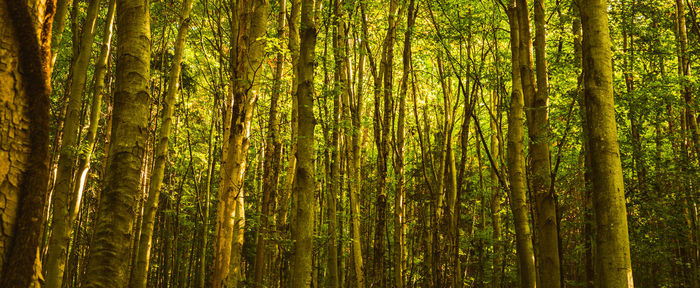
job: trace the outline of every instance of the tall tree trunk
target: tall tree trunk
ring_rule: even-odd
[[[583,229],[582,234],[584,250],[584,266],[585,280],[584,287],[589,288],[593,288],[595,283],[593,251],[592,243],[594,238],[594,223],[591,198],[591,175],[590,170],[591,160],[591,156],[588,152],[589,148],[588,144],[589,140],[587,122],[585,110],[585,97],[582,90],[579,86],[576,97],[578,97],[578,104],[582,121],[582,132],[583,136],[581,150],[584,155],[583,188],[583,197],[584,203],[582,203],[583,209]],[[578,69],[582,69],[582,34],[579,8],[577,3],[574,3],[573,7],[574,17],[572,25],[574,37],[574,48],[575,64]]]
[[[393,63],[394,45],[396,30],[398,4],[398,0],[391,0],[389,6],[387,37],[383,43],[381,64],[383,73],[379,73],[384,77],[375,77],[375,80],[383,81],[382,93],[375,93],[375,97],[383,93],[383,114],[379,113],[379,99],[375,99],[375,116],[379,122],[375,129],[382,131],[379,133],[375,132],[378,152],[377,161],[377,166],[376,219],[374,241],[374,278],[372,284],[380,288],[386,287],[385,267],[384,262],[385,247],[384,247],[386,228],[387,200],[386,188],[387,184],[387,162],[389,158],[389,134],[391,126],[391,120],[393,108]],[[378,83],[374,87],[382,87]]]
[[[330,176],[327,194],[327,200],[328,232],[329,236],[327,249],[328,287],[335,288],[339,286],[338,257],[338,221],[336,204],[338,196],[340,195],[341,182],[340,175],[341,164],[340,137],[340,125],[343,102],[347,92],[344,85],[347,85],[347,76],[344,46],[344,39],[340,34],[345,32],[345,27],[343,17],[342,0],[333,0],[333,15],[334,23],[333,40],[334,57],[335,63],[334,80],[335,84],[332,93],[333,97],[332,132],[329,152]]]
[[[530,140],[530,149],[532,173],[532,184],[535,208],[535,235],[537,246],[537,264],[540,286],[556,288],[561,286],[558,227],[556,208],[557,199],[551,181],[549,130],[548,99],[548,71],[545,48],[546,40],[544,0],[534,0],[534,16],[536,33],[534,42],[535,48],[537,89],[530,89],[525,92],[526,104],[530,112],[528,116],[528,132]],[[529,29],[529,19],[523,15],[527,16],[527,6],[523,4],[521,14],[521,22],[528,25],[521,25],[521,29]],[[530,38],[521,38],[521,41],[530,41]]]
[[[127,285],[128,279],[129,248],[133,235],[134,211],[139,193],[139,179],[142,161],[145,149],[148,119],[150,70],[150,17],[147,1],[137,0],[117,0],[117,41],[120,46],[118,50],[116,74],[116,87],[114,98],[113,126],[111,132],[110,149],[105,178],[105,183],[99,207],[99,216],[95,224],[95,234],[90,247],[89,265],[87,269],[85,283],[86,287],[122,287]]]
[[[53,203],[52,232],[48,242],[46,282],[48,288],[62,288],[64,270],[67,258],[67,254],[74,218],[70,213],[74,206],[78,204],[80,195],[72,195],[75,176],[74,176],[76,157],[76,151],[80,151],[78,135],[81,124],[81,110],[83,95],[96,27],[96,21],[101,0],[91,0],[88,5],[86,18],[84,22],[78,52],[74,57],[71,69],[73,76],[67,102],[67,110],[62,131],[62,139],[55,186],[53,196]]]
[[[344,106],[347,117],[351,118],[349,130],[345,137],[349,153],[348,168],[350,204],[352,227],[352,261],[356,279],[356,287],[361,288],[365,288],[364,266],[362,254],[361,231],[360,193],[362,189],[361,162],[361,143],[362,129],[363,99],[364,91],[363,87],[364,71],[366,59],[366,50],[364,46],[366,44],[364,31],[362,34],[362,41],[359,48],[359,55],[356,80],[357,86],[355,94],[347,93],[348,97],[348,105]],[[348,72],[351,65],[347,65]],[[351,91],[349,85],[347,90]]]
[[[685,78],[691,77],[690,62],[690,53],[688,50],[688,43],[686,22],[685,17],[684,0],[676,0],[676,15],[677,35],[679,59],[679,74]],[[688,129],[690,129],[692,135],[691,139],[696,153],[696,157],[700,160],[700,136],[698,130],[698,126],[693,103],[692,89],[688,83],[689,80],[683,80],[681,92],[685,105],[682,113]],[[684,143],[687,140],[683,139]]]
[[[289,234],[290,226],[288,217],[290,209],[289,200],[292,192],[295,176],[297,157],[296,159],[298,126],[298,106],[296,94],[297,92],[298,70],[297,72],[299,53],[299,27],[301,4],[299,0],[290,0],[291,7],[288,21],[289,29],[288,46],[291,56],[291,67],[293,78],[290,89],[290,95],[292,99],[290,131],[290,141],[284,187],[281,192],[278,202],[278,208],[276,225],[286,240]],[[280,286],[284,287],[288,285],[289,265],[289,251],[285,245],[278,244],[278,258],[276,262],[279,270]]]
[[[493,246],[492,273],[493,280],[491,284],[495,288],[500,287],[499,283],[501,279],[498,272],[501,261],[501,218],[500,214],[501,206],[500,186],[498,182],[498,160],[500,153],[500,147],[498,134],[500,129],[497,120],[499,117],[500,106],[498,94],[496,90],[500,87],[496,87],[492,92],[490,101],[489,124],[491,132],[489,149],[495,162],[490,172],[492,197],[491,200],[491,210]]]
[[[396,288],[404,288],[404,277],[403,272],[405,268],[404,256],[406,251],[405,246],[405,233],[406,229],[405,214],[405,169],[404,165],[405,151],[405,122],[406,98],[408,87],[408,81],[411,69],[411,48],[412,34],[416,16],[415,9],[415,0],[409,0],[407,16],[407,27],[404,36],[404,42],[402,55],[403,71],[401,82],[398,109],[399,109],[396,130],[396,157],[394,170],[397,171],[397,181],[395,189],[394,240],[395,245],[394,252],[394,282]]]
[[[691,77],[690,59],[691,55],[688,49],[688,42],[684,0],[676,0],[676,32],[678,59],[679,64],[678,71],[679,76],[682,78],[681,93],[684,105],[681,111],[681,133],[683,138],[681,147],[683,166],[687,166],[691,165],[692,161],[700,161],[700,140],[693,96],[693,90],[690,86],[687,78]],[[700,285],[698,277],[698,256],[696,234],[696,230],[690,217],[687,212],[687,200],[684,198],[685,207],[683,208],[686,213],[687,233],[686,231],[688,241],[685,248],[690,262],[689,273],[691,287],[697,287]],[[690,190],[693,184],[686,184],[690,187],[684,188]],[[688,129],[690,132],[690,137],[687,136]],[[695,153],[695,160],[691,155]],[[681,167],[681,171],[687,170]]]
[[[218,102],[218,97],[215,97],[215,103],[212,109],[207,151],[207,172],[205,193],[203,207],[201,239],[200,241],[201,245],[199,252],[199,269],[196,273],[196,283],[194,287],[205,288],[206,284],[207,258],[207,252],[209,229],[210,199],[211,197],[212,181],[216,160],[214,155],[215,151],[214,144],[215,146],[214,133],[218,106],[216,102]]]
[[[512,61],[512,86],[510,110],[508,120],[507,161],[509,173],[510,193],[510,204],[514,219],[518,265],[520,280],[520,288],[536,288],[536,276],[532,238],[529,225],[528,212],[526,194],[527,187],[525,167],[524,136],[524,102],[522,88],[520,65],[520,44],[522,43],[519,39],[519,15],[517,11],[516,0],[512,0],[507,11],[509,18]]]
[[[300,43],[300,52],[297,67],[297,92],[298,114],[299,120],[298,125],[296,178],[293,192],[293,196],[296,200],[295,223],[292,233],[293,247],[291,288],[307,288],[311,283],[313,248],[313,236],[315,212],[314,205],[315,176],[314,161],[314,130],[315,122],[313,110],[313,89],[314,53],[316,42],[316,26],[314,16],[315,5],[314,0],[301,0]]]
[[[247,166],[247,157],[249,144],[249,138],[254,105],[258,98],[259,82],[256,78],[257,72],[262,70],[263,50],[265,42],[262,38],[265,34],[269,4],[267,0],[234,1],[231,8],[235,12],[231,36],[234,49],[231,50],[231,95],[227,97],[231,102],[226,103],[230,108],[223,120],[230,123],[224,124],[231,130],[224,134],[224,144],[220,186],[217,222],[217,233],[214,251],[213,287],[237,287],[238,283],[242,276],[241,269],[241,250],[243,245],[245,222],[243,179]]]
[[[584,90],[589,141],[589,152],[591,156],[591,166],[593,189],[593,206],[595,211],[597,232],[596,247],[597,265],[600,269],[596,273],[597,283],[601,288],[614,287],[633,287],[627,219],[623,181],[616,127],[613,96],[611,43],[608,25],[607,2],[603,0],[581,0],[581,13],[583,36]]]
[[[265,264],[266,247],[265,234],[269,234],[270,221],[274,219],[272,204],[275,202],[279,179],[279,169],[281,153],[281,142],[279,137],[278,105],[279,99],[283,92],[282,87],[282,74],[284,56],[281,50],[276,55],[274,75],[272,92],[270,96],[270,106],[267,131],[268,132],[265,151],[263,183],[261,210],[261,224],[257,232],[257,243],[256,256],[254,266],[254,281],[253,285],[256,287],[266,287],[263,277],[263,271]],[[278,14],[277,33],[277,38],[281,41],[284,35],[286,6],[286,0],[279,0],[280,10]]]
[[[140,288],[145,288],[147,283],[154,225],[156,213],[158,207],[164,174],[168,151],[170,134],[170,128],[173,122],[172,118],[178,90],[185,45],[190,19],[190,13],[193,4],[193,0],[183,0],[180,18],[180,25],[175,44],[175,48],[174,55],[169,74],[168,86],[163,103],[163,107],[161,111],[161,124],[154,153],[155,159],[151,173],[147,199],[144,204],[143,213],[143,219],[141,222],[141,229],[133,272],[131,279],[131,287]]]
[[[3,51],[4,64],[0,66],[0,106],[0,118],[3,124],[0,129],[0,197],[5,200],[0,203],[0,217],[3,221],[3,228],[0,234],[0,287],[40,287],[41,267],[39,256],[44,220],[44,203],[49,177],[49,98],[51,94],[50,78],[50,48],[51,28],[54,12],[54,1],[48,1],[5,1],[0,4],[0,50]]]

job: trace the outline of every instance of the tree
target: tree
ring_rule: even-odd
[[[614,108],[611,46],[605,0],[580,0],[580,8],[583,35],[584,91],[589,142],[587,151],[591,156],[591,167],[593,190],[593,202],[596,224],[596,265],[601,269],[596,269],[596,282],[601,287],[634,287],[633,283],[624,189]]]
[[[512,0],[507,8],[507,13],[509,18],[512,67],[511,71],[512,77],[511,98],[508,125],[507,161],[509,172],[509,191],[511,209],[513,214],[516,240],[516,247],[520,280],[520,286],[524,288],[531,288],[536,287],[536,273],[534,259],[534,254],[528,216],[526,195],[527,185],[525,177],[524,127],[523,110],[524,104],[520,68],[520,40],[519,27],[520,23],[516,0]]]
[[[180,26],[175,43],[175,51],[171,65],[168,84],[161,112],[161,124],[158,137],[158,141],[155,148],[155,162],[151,172],[151,176],[147,199],[144,205],[143,219],[141,222],[141,232],[138,238],[138,245],[133,273],[131,280],[131,287],[145,288],[148,280],[149,261],[151,250],[155,216],[160,200],[160,192],[163,180],[166,160],[169,146],[172,117],[178,89],[180,87],[179,82],[181,71],[181,63],[184,55],[184,51],[190,20],[190,13],[193,4],[193,0],[184,0],[182,3],[180,19]]]
[[[88,5],[87,14],[80,39],[78,54],[74,55],[73,64],[71,68],[72,78],[62,133],[63,137],[60,151],[53,201],[52,233],[49,239],[49,246],[47,254],[47,287],[58,288],[62,286],[64,270],[73,223],[75,218],[72,212],[77,210],[82,195],[72,193],[77,185],[74,164],[79,153],[78,134],[80,123],[83,92],[87,77],[87,71],[92,50],[92,46],[96,27],[96,20],[100,4],[100,0],[91,0]],[[83,190],[76,190],[77,193]]]
[[[0,40],[1,61],[6,65],[0,65],[0,115],[0,119],[4,119],[0,131],[0,195],[3,200],[0,206],[0,216],[3,228],[0,234],[0,285],[4,287],[39,287],[41,267],[39,250],[43,225],[43,205],[49,177],[48,169],[49,149],[49,99],[51,88],[49,83],[50,69],[50,49],[51,27],[54,13],[53,2],[11,1],[3,1],[0,5]]]
[[[292,278],[290,283],[292,288],[300,288],[309,287],[311,282],[314,221],[314,189],[315,185],[313,148],[314,144],[314,131],[315,121],[313,107],[314,51],[316,43],[315,4],[314,0],[301,0],[301,19],[299,32],[300,42],[300,51],[297,69],[298,84],[297,91],[298,114],[297,163],[295,174],[295,182],[292,196],[296,198],[293,206],[295,210],[295,225],[292,230],[293,251],[292,262]]]
[[[238,33],[231,33],[231,43],[236,43],[231,50],[230,94],[227,99],[227,110],[224,119],[227,130],[224,134],[223,158],[221,168],[221,178],[219,190],[219,200],[217,221],[217,235],[215,244],[214,255],[213,287],[237,287],[238,281],[242,278],[240,258],[244,239],[245,223],[245,214],[243,180],[247,166],[247,153],[249,146],[250,129],[254,106],[258,98],[259,80],[255,76],[262,65],[264,42],[260,39],[265,34],[269,4],[267,0],[253,0],[251,1],[236,1],[232,10],[237,12],[232,22],[232,30]]]
[[[113,124],[111,132],[110,147],[103,191],[100,200],[94,235],[90,248],[89,264],[86,269],[85,287],[119,287],[126,286],[128,282],[129,247],[133,236],[134,211],[136,207],[142,158],[145,151],[148,109],[150,98],[149,80],[150,76],[150,16],[147,1],[135,0],[117,0],[117,42],[120,46],[117,53],[116,84],[114,96]]]

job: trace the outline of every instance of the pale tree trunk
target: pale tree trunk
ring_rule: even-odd
[[[361,171],[361,140],[362,128],[363,98],[363,87],[364,71],[366,59],[366,51],[364,48],[365,40],[364,31],[362,35],[362,42],[359,46],[359,56],[357,70],[357,86],[355,94],[349,93],[345,94],[353,100],[344,101],[349,104],[344,106],[346,117],[350,119],[350,126],[345,136],[349,153],[348,160],[348,168],[350,204],[352,227],[352,261],[356,279],[356,287],[361,288],[365,288],[364,266],[362,252],[360,214],[360,195],[362,184]],[[351,66],[346,64],[349,73]],[[351,91],[350,87],[348,83],[348,90]],[[347,48],[347,42],[345,44]]]
[[[88,171],[90,167],[90,163],[94,150],[99,124],[99,119],[102,112],[102,100],[107,91],[105,91],[105,83],[104,79],[108,69],[108,61],[111,50],[111,42],[112,38],[116,6],[116,0],[110,0],[107,15],[105,19],[106,23],[104,29],[102,46],[99,57],[96,61],[94,74],[93,97],[90,110],[90,122],[86,138],[86,151],[80,154],[79,163],[76,176],[76,184],[73,189],[73,195],[78,195],[79,197],[71,208],[71,219],[75,219],[79,209],[80,203],[80,199],[84,190]]]
[[[524,102],[521,83],[520,63],[519,18],[516,6],[516,0],[512,0],[508,8],[507,14],[509,19],[512,62],[512,86],[510,110],[508,120],[507,151],[507,163],[509,172],[510,194],[510,204],[514,219],[519,276],[521,288],[536,288],[536,275],[531,231],[529,225],[526,193],[527,187],[525,167],[524,136]]]
[[[186,42],[186,38],[190,20],[190,13],[193,4],[193,0],[184,0],[181,8],[180,25],[175,44],[174,56],[169,74],[169,79],[161,113],[161,124],[154,153],[154,163],[151,174],[148,190],[148,196],[143,208],[143,213],[140,230],[140,234],[135,255],[135,264],[132,271],[131,283],[130,287],[141,288],[145,288],[147,283],[153,232],[156,213],[158,207],[167,157],[171,127],[173,122],[172,118],[178,90],[181,71],[181,63],[184,56],[184,50]]]
[[[137,0],[117,0],[117,40],[119,44],[116,73],[116,87],[114,97],[113,125],[111,133],[110,148],[105,178],[105,182],[99,206],[99,216],[95,224],[95,232],[91,245],[85,281],[85,287],[122,287],[128,284],[129,249],[133,233],[132,229],[135,218],[135,210],[139,193],[139,182],[142,160],[145,150],[149,106],[150,54],[150,17],[147,1]]]
[[[58,0],[54,2],[56,6],[55,11],[52,36],[53,38],[51,44],[51,66],[52,68],[57,58],[58,53],[58,49],[61,43],[62,37],[66,22],[66,16],[68,9],[68,7],[72,1],[66,0]]]
[[[303,288],[310,287],[311,281],[313,250],[313,236],[315,212],[314,205],[315,201],[314,196],[315,185],[314,164],[314,130],[315,122],[313,110],[313,91],[314,51],[316,43],[316,26],[314,18],[314,0],[301,0],[300,51],[297,67],[297,84],[298,116],[297,161],[295,181],[293,192],[293,198],[295,198],[295,222],[292,232],[293,248],[291,281],[289,288]]]
[[[384,77],[375,77],[375,81],[379,81],[383,80],[383,87],[379,84],[375,83],[375,87],[382,90],[380,93],[375,93],[375,97],[383,94],[383,113],[380,114],[379,104],[375,102],[375,135],[378,153],[377,160],[377,179],[376,220],[374,240],[374,270],[372,284],[380,288],[386,287],[385,266],[384,264],[386,228],[387,200],[386,188],[387,182],[387,165],[390,150],[389,148],[391,120],[393,108],[393,59],[397,17],[398,4],[398,0],[391,0],[389,6],[387,37],[383,43],[381,64],[383,73],[379,73]],[[378,102],[379,96],[374,100]]]
[[[39,256],[43,226],[44,202],[49,179],[49,99],[51,92],[50,81],[50,33],[54,10],[53,1],[5,1],[0,4],[0,48],[6,61],[0,67],[0,107],[0,157],[0,197],[5,200],[0,203],[0,217],[3,221],[3,228],[0,234],[0,286],[9,288],[40,287],[41,267]]]
[[[67,109],[62,130],[62,139],[55,186],[53,196],[53,214],[51,226],[52,232],[49,239],[46,266],[46,279],[48,288],[61,288],[63,281],[63,277],[74,217],[70,214],[72,207],[78,203],[81,195],[72,195],[74,182],[74,164],[76,160],[76,151],[81,151],[78,137],[80,126],[82,99],[87,76],[87,71],[92,50],[98,12],[100,5],[100,0],[91,0],[88,5],[86,18],[84,22],[78,52],[74,57],[71,69],[73,77],[71,83],[67,103]]]
[[[404,34],[404,42],[402,55],[403,71],[401,82],[398,109],[399,107],[396,131],[396,155],[394,168],[397,174],[397,181],[395,191],[394,235],[394,283],[396,288],[404,288],[404,277],[403,272],[405,268],[404,256],[406,252],[405,245],[405,233],[406,229],[405,214],[405,169],[404,165],[405,151],[405,130],[406,98],[408,87],[408,81],[411,69],[411,50],[412,32],[415,22],[416,15],[415,10],[415,0],[409,0],[407,19],[407,28]]]
[[[293,78],[290,89],[290,95],[292,99],[290,131],[290,144],[287,159],[288,158],[284,187],[281,191],[277,206],[278,208],[276,223],[277,228],[286,238],[289,234],[290,226],[288,217],[290,209],[289,201],[292,190],[295,177],[296,163],[297,159],[296,156],[297,146],[296,141],[298,126],[297,112],[298,106],[296,94],[297,88],[297,66],[299,55],[299,25],[301,5],[300,0],[290,0],[291,7],[288,21],[289,29],[288,46],[291,56],[291,62]],[[280,286],[284,287],[287,283],[289,272],[289,250],[283,245],[277,243],[278,251],[276,265],[279,272]]]
[[[591,162],[593,200],[596,222],[596,264],[600,269],[596,271],[597,285],[602,288],[615,287],[633,287],[632,272],[623,180],[614,110],[611,44],[608,25],[607,0],[582,0],[580,4],[583,34],[584,91],[588,131]]]
[[[268,122],[265,152],[262,196],[261,211],[261,224],[257,232],[257,243],[256,256],[254,266],[254,274],[253,285],[256,287],[266,287],[263,278],[263,270],[265,266],[265,256],[267,251],[265,238],[265,234],[269,234],[268,230],[271,222],[274,218],[272,205],[275,201],[279,180],[279,169],[281,153],[281,142],[279,136],[278,105],[279,99],[283,92],[282,87],[282,74],[284,56],[281,51],[276,54],[276,57],[272,92],[270,96],[270,106]],[[281,40],[284,36],[286,5],[286,0],[279,0],[280,10],[278,15],[277,32],[277,38]]]
[[[242,276],[240,258],[244,238],[245,220],[243,179],[247,166],[247,155],[249,144],[250,129],[254,106],[257,101],[259,85],[256,80],[256,75],[262,73],[262,60],[264,41],[258,38],[264,36],[269,4],[266,0],[234,1],[232,11],[237,11],[232,22],[232,42],[236,48],[231,50],[231,95],[227,96],[227,104],[229,108],[224,120],[229,131],[225,131],[224,136],[222,163],[217,222],[217,232],[214,250],[213,278],[212,283],[213,287],[236,287]]]

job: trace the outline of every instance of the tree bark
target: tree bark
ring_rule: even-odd
[[[551,182],[550,144],[549,137],[548,90],[549,90],[548,71],[545,48],[546,48],[545,12],[543,0],[534,0],[534,15],[536,35],[534,43],[535,49],[537,90],[529,90],[533,97],[526,96],[526,104],[530,112],[528,118],[528,132],[530,140],[530,149],[532,173],[532,184],[535,207],[535,235],[537,246],[537,264],[540,286],[553,288],[560,287],[561,281],[557,214],[556,210],[557,198]],[[528,23],[520,28],[529,29],[529,18],[521,18],[521,23]],[[527,5],[520,8],[525,9],[520,15],[527,15]],[[527,102],[527,98],[531,98],[531,101]],[[531,41],[527,38],[522,41]]]
[[[237,287],[238,283],[242,277],[241,268],[241,251],[244,239],[245,219],[243,180],[247,166],[247,159],[250,131],[254,105],[258,98],[259,82],[255,75],[262,71],[263,50],[265,41],[261,39],[265,34],[269,4],[267,0],[251,0],[233,2],[232,11],[237,11],[233,20],[232,47],[236,48],[231,50],[231,96],[227,97],[233,102],[228,104],[230,108],[225,119],[230,130],[224,136],[224,144],[220,186],[217,222],[217,233],[214,251],[213,287]]]
[[[49,99],[52,90],[49,82],[50,72],[50,48],[51,28],[54,12],[54,1],[3,1],[0,6],[0,52],[7,61],[0,66],[0,120],[4,124],[0,126],[0,197],[5,200],[0,203],[0,217],[3,229],[0,235],[0,287],[40,287],[41,267],[39,256],[44,220],[44,202],[49,180]]]
[[[293,246],[291,288],[303,288],[310,287],[311,280],[313,249],[313,236],[315,212],[314,205],[315,176],[314,171],[314,130],[315,122],[313,110],[313,91],[314,51],[316,43],[316,26],[314,16],[315,5],[314,0],[301,0],[300,51],[297,67],[298,82],[297,93],[298,113],[297,162],[293,196],[296,200],[295,214],[296,216],[295,223],[292,233]]]
[[[150,16],[147,1],[137,0],[117,0],[117,41],[120,46],[118,50],[116,74],[116,87],[114,98],[113,126],[111,132],[110,149],[105,178],[105,183],[101,198],[98,218],[95,224],[95,234],[90,247],[90,253],[85,282],[85,287],[122,287],[127,285],[129,275],[128,271],[129,248],[133,235],[134,211],[139,193],[139,182],[142,157],[145,152],[146,137],[148,120],[150,68]]]
[[[276,55],[272,93],[270,96],[270,106],[267,131],[268,133],[266,141],[263,182],[261,210],[261,224],[257,232],[257,245],[255,262],[254,267],[254,281],[253,285],[256,287],[266,287],[263,277],[263,271],[265,264],[266,247],[265,234],[268,234],[271,221],[274,220],[273,207],[271,207],[275,201],[279,182],[279,169],[281,153],[281,142],[279,136],[278,101],[283,92],[282,87],[282,73],[284,56],[281,50]],[[282,40],[285,26],[286,0],[279,0],[280,10],[278,15],[277,32],[277,38]]]
[[[405,214],[405,169],[404,165],[405,151],[405,128],[406,98],[408,87],[408,81],[411,69],[411,48],[412,34],[416,16],[415,9],[415,0],[409,0],[406,29],[404,36],[404,42],[402,55],[403,71],[400,90],[398,109],[399,109],[396,130],[396,144],[395,171],[397,171],[397,181],[395,191],[394,236],[394,282],[396,288],[404,288],[404,277],[403,272],[405,268],[404,256],[406,251],[405,246],[405,233],[406,229]]]
[[[510,204],[514,219],[518,265],[520,280],[520,288],[536,288],[536,275],[532,237],[529,225],[527,202],[526,196],[527,184],[525,176],[524,127],[524,101],[523,97],[520,67],[520,44],[522,43],[519,39],[519,17],[516,6],[516,0],[512,0],[508,8],[510,31],[510,37],[512,60],[512,87],[510,108],[508,120],[507,151],[507,161],[509,173],[510,193]]]
[[[62,141],[53,196],[53,214],[51,226],[52,232],[48,242],[46,282],[48,288],[61,288],[63,281],[63,277],[74,218],[70,211],[79,203],[81,195],[73,194],[73,185],[77,184],[74,180],[75,163],[78,152],[82,150],[79,144],[79,131],[81,124],[81,109],[84,89],[87,77],[87,73],[96,27],[96,21],[101,0],[90,0],[87,10],[87,15],[84,22],[79,44],[78,52],[74,57],[71,68],[73,77],[71,83],[67,101],[67,111],[62,129]]]
[[[584,91],[589,139],[589,152],[591,156],[591,166],[593,189],[593,205],[595,213],[597,231],[596,244],[597,265],[600,269],[596,271],[597,284],[602,288],[613,287],[633,287],[632,272],[623,180],[614,110],[611,44],[608,25],[607,2],[603,0],[584,0],[580,2],[583,33]]]
[[[162,186],[169,144],[170,132],[173,120],[172,120],[176,97],[178,90],[185,45],[190,19],[190,13],[193,4],[193,0],[184,0],[182,3],[179,29],[175,43],[174,55],[169,74],[169,79],[161,113],[161,124],[155,149],[154,161],[149,184],[147,200],[144,204],[143,213],[141,224],[141,229],[133,272],[131,279],[131,287],[140,288],[145,288],[148,280],[148,274],[154,225],[156,213],[160,199],[160,191]]]

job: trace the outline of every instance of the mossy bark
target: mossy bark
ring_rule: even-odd
[[[290,288],[303,288],[310,287],[311,283],[313,248],[313,237],[315,210],[314,190],[315,186],[314,163],[314,132],[315,120],[313,110],[313,89],[314,53],[316,42],[316,26],[314,16],[315,4],[314,0],[301,0],[300,51],[297,72],[298,77],[297,81],[298,123],[296,179],[292,197],[296,199],[294,227],[292,231],[293,248],[292,269]]]
[[[509,180],[510,204],[514,219],[518,265],[520,280],[520,288],[536,288],[536,275],[531,231],[529,225],[527,201],[526,197],[527,183],[525,177],[524,126],[524,102],[521,83],[519,44],[519,16],[515,8],[517,4],[512,0],[507,12],[509,17],[512,61],[512,87],[510,108],[508,120],[507,151],[507,162],[509,173]]]
[[[145,152],[150,98],[149,94],[150,66],[150,18],[148,1],[138,0],[117,0],[117,41],[120,45],[117,53],[116,84],[114,96],[111,137],[105,180],[98,211],[99,215],[95,224],[95,232],[90,248],[85,281],[85,287],[125,287],[128,283],[129,272],[128,270],[130,245],[133,234],[134,213],[139,193],[142,158]]]
[[[588,152],[591,156],[591,167],[593,190],[593,202],[596,224],[596,267],[596,282],[600,288],[617,287],[634,287],[632,272],[626,207],[614,106],[611,45],[607,12],[607,0],[582,0],[580,4],[583,34],[584,93],[588,131]]]

